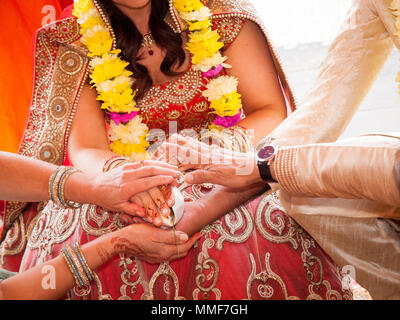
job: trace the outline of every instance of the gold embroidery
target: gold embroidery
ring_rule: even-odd
[[[265,258],[265,270],[262,270],[260,273],[256,274],[257,268],[254,257],[251,253],[250,257],[252,268],[251,273],[248,279],[247,284],[247,296],[250,301],[255,298],[252,293],[255,290],[251,290],[256,283],[260,283],[257,286],[257,293],[264,299],[268,299],[277,294],[276,293],[273,284],[276,283],[278,284],[281,291],[285,300],[299,300],[299,298],[294,296],[288,296],[287,290],[283,280],[279,276],[279,275],[273,272],[270,266],[269,260],[270,258],[270,253],[266,253]]]
[[[30,249],[37,249],[38,258],[36,261],[36,265],[37,265],[43,262],[46,256],[52,254],[53,244],[62,243],[70,237],[79,223],[79,217],[80,213],[79,210],[74,210],[68,209],[62,210],[50,200],[47,205],[43,210],[35,225],[32,230],[27,246]]]
[[[218,281],[219,275],[219,266],[217,261],[209,257],[208,250],[213,248],[215,244],[214,240],[210,238],[206,238],[203,243],[201,252],[198,255],[198,262],[196,265],[195,269],[201,272],[196,276],[195,280],[197,288],[193,292],[193,298],[197,300],[199,299],[199,294],[201,294],[203,299],[210,299],[210,293],[214,293],[216,301],[221,299],[221,292],[216,286]]]
[[[157,287],[163,287],[164,292],[166,295],[168,300],[172,299],[175,300],[184,300],[185,297],[179,296],[179,280],[175,272],[170,266],[168,262],[164,262],[159,266],[157,270],[152,276],[149,282],[149,293],[142,296],[142,300],[146,300],[165,299],[164,297],[156,297],[154,292],[154,288],[157,282]],[[174,292],[171,292],[170,288],[172,286]]]
[[[16,255],[20,253],[24,250],[26,244],[25,229],[24,220],[22,215],[20,215],[8,231],[5,240],[1,245],[0,250],[0,264],[4,265],[4,257],[7,255]]]
[[[141,285],[143,286],[145,292],[148,292],[147,284],[143,279],[142,271],[140,266],[134,257],[129,257],[124,254],[120,254],[120,259],[119,266],[122,267],[121,278],[123,284],[121,285],[120,290],[121,295],[117,300],[131,300],[131,298],[128,294],[127,290],[129,289],[129,294],[136,295],[138,291],[138,286]],[[128,265],[132,265],[131,269]]]
[[[217,241],[216,248],[222,251],[223,247],[223,243],[226,241],[234,243],[243,243],[247,241],[250,237],[254,230],[254,224],[252,216],[248,209],[243,205],[233,210],[231,213],[225,215],[222,219],[225,223],[218,224],[217,226],[220,236]]]
[[[294,237],[296,234],[295,222],[286,214],[279,201],[278,194],[270,191],[263,195],[261,200],[256,210],[255,218],[255,222],[257,229],[263,236],[265,238],[274,243],[282,243],[289,242],[295,250],[298,248],[298,243]]]

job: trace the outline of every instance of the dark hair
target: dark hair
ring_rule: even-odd
[[[148,88],[152,85],[152,81],[148,73],[147,69],[136,61],[136,57],[141,45],[142,37],[133,22],[110,0],[99,0],[108,16],[112,25],[117,41],[117,46],[121,51],[122,58],[130,63],[128,69],[133,72],[136,79],[134,86],[135,89],[139,89],[136,98],[140,98]],[[181,35],[174,32],[164,20],[169,8],[168,0],[151,0],[152,8],[149,25],[152,35],[156,43],[162,48],[166,50],[166,55],[162,63],[160,68],[163,73],[170,76],[179,74],[171,69],[176,66],[181,67],[185,60],[185,53],[182,47],[183,43]]]

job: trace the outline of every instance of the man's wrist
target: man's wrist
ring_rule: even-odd
[[[252,172],[250,175],[250,184],[254,184],[262,182],[266,182],[262,179],[257,163],[257,158],[255,153],[251,153],[248,159],[249,165],[250,167],[250,164],[253,169]]]

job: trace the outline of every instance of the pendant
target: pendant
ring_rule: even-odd
[[[142,40],[141,47],[146,47],[148,50],[148,54],[152,56],[154,53],[152,46],[154,42],[154,40],[152,36],[151,32],[144,35]]]

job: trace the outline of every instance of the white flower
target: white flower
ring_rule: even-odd
[[[105,92],[115,90],[116,87],[122,84],[123,84],[127,83],[130,88],[133,85],[134,81],[131,77],[129,77],[121,75],[116,77],[112,80],[108,80],[101,82],[96,85],[97,90],[99,90]]]
[[[216,67],[222,64],[223,68],[230,68],[232,67],[228,64],[224,63],[228,58],[221,55],[220,51],[218,51],[211,57],[203,59],[204,60],[200,63],[195,65],[193,65],[193,69],[198,71],[205,72],[209,71],[212,67]]]
[[[108,61],[110,61],[118,59],[118,55],[117,54],[109,53],[110,54],[106,54],[101,57],[96,57],[92,59],[91,58],[90,65],[93,69],[94,68]]]
[[[199,9],[199,10],[188,13],[180,12],[180,16],[185,20],[190,21],[203,21],[207,19],[207,18],[211,16],[211,12],[209,8],[205,6],[204,6]]]
[[[121,140],[125,144],[140,144],[141,142],[140,137],[146,136],[147,132],[148,132],[148,128],[146,124],[142,123],[142,119],[139,115],[129,121],[129,123],[125,125],[121,124],[117,126],[112,120],[110,124],[109,140],[114,141]]]
[[[96,8],[90,8],[89,11],[81,13],[81,14],[78,20],[77,20],[80,25],[84,24],[90,18],[95,18],[100,17],[100,16]]]
[[[237,90],[238,83],[238,79],[234,77],[230,76],[221,76],[219,77],[211,80],[206,86],[207,90],[204,91],[203,94],[209,101],[217,100],[219,99],[226,94],[229,94]]]
[[[94,26],[90,29],[86,30],[86,32],[82,35],[81,42],[84,43],[89,39],[95,37],[97,33],[103,33],[108,35],[109,33],[108,29],[104,26],[99,24]]]

